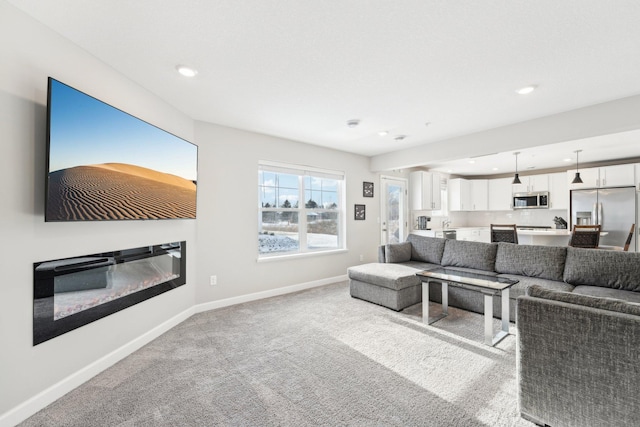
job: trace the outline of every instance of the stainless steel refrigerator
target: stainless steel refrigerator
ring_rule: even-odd
[[[598,224],[602,226],[601,230],[609,234],[600,237],[600,245],[623,246],[628,236],[631,225],[636,222],[636,192],[635,187],[623,187],[619,188],[571,190],[571,228],[577,224]],[[635,233],[629,251],[636,251],[636,238]]]

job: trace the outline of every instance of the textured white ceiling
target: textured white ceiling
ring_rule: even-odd
[[[629,96],[640,94],[640,2],[633,0],[514,0],[492,1],[464,0],[450,1],[418,0],[136,0],[7,0],[195,119],[367,155],[373,155],[411,147]],[[186,64],[200,71],[196,78],[189,81],[175,72],[176,64]],[[517,95],[514,89],[534,83],[540,88],[529,96]],[[361,125],[351,130],[345,123],[351,119],[361,119]],[[379,137],[379,130],[390,130],[389,136]],[[401,142],[393,140],[399,134],[408,136]]]

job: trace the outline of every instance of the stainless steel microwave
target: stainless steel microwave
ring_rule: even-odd
[[[539,192],[513,193],[513,209],[549,209],[549,192],[545,191]]]

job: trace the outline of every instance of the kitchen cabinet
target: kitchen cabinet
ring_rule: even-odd
[[[479,231],[479,241],[487,243],[489,243],[491,242],[491,238],[490,229],[488,228],[481,228]]]
[[[472,227],[468,228],[456,228],[456,240],[471,241],[480,241],[488,243],[490,242],[490,233],[488,228],[475,228]]]
[[[640,191],[640,162],[639,164],[635,164],[635,181],[636,190],[639,191]]]
[[[598,187],[615,187],[635,185],[635,176],[634,165],[630,164],[626,164],[622,165],[619,165],[600,167],[599,174],[599,178]]]
[[[569,210],[569,199],[570,201],[568,183],[566,177],[566,173],[561,172],[557,173],[549,174],[549,183],[550,209],[558,209]]]
[[[506,178],[490,179],[488,183],[488,210],[493,211],[506,211],[512,209],[512,178]]]
[[[539,175],[520,176],[521,184],[517,184],[513,185],[513,193],[530,192],[549,191],[549,175],[545,174],[537,174]]]
[[[468,210],[477,211],[484,211],[488,210],[488,179],[479,179],[477,180],[471,180],[470,183],[470,206]]]
[[[579,170],[583,184],[572,184],[571,182],[575,176],[576,170],[571,170],[567,171],[567,178],[569,185],[569,189],[596,188],[631,186],[636,184],[635,179],[635,170],[633,164],[625,164],[621,165],[617,165],[594,168],[587,168]]]
[[[448,179],[448,199],[449,211],[463,211],[470,210],[471,204],[471,186],[470,181],[460,178]]]
[[[412,210],[437,210],[441,209],[441,175],[436,172],[417,171],[410,174],[410,180],[411,198]]]
[[[474,180],[469,180],[458,178],[453,179],[449,179],[448,191],[449,203],[449,211],[484,211],[488,210],[488,179]]]

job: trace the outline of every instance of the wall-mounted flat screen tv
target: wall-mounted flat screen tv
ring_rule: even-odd
[[[45,221],[142,220],[196,218],[197,160],[197,146],[189,142],[54,79],[48,78],[47,167]]]

